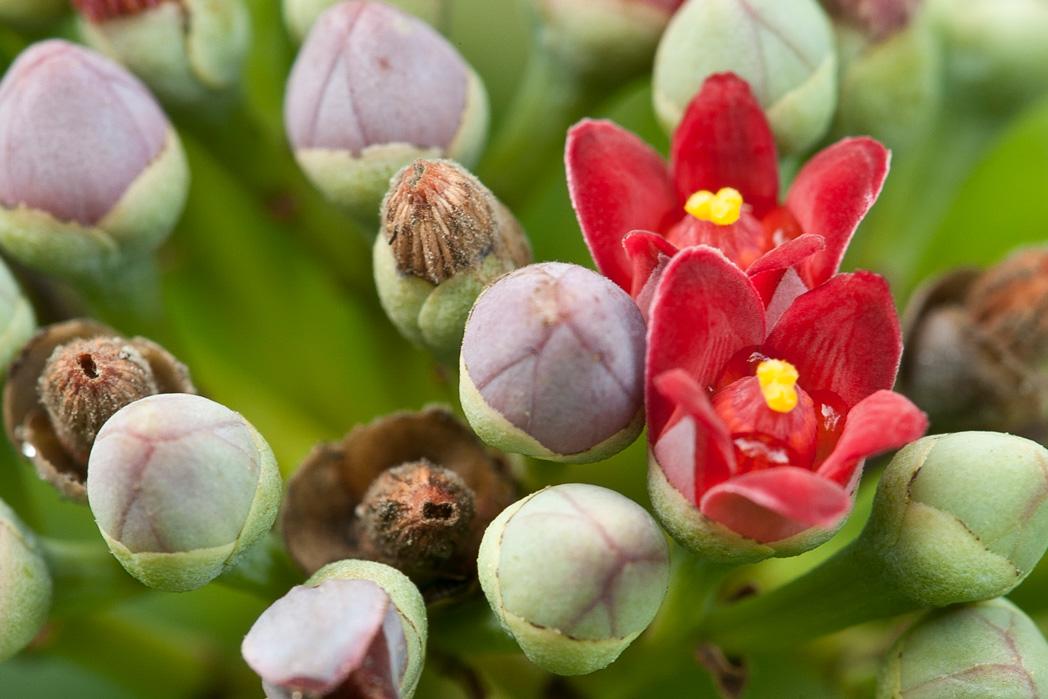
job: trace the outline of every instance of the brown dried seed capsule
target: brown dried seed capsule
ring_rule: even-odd
[[[486,256],[493,253],[501,259],[510,259],[516,267],[528,264],[531,254],[524,233],[513,216],[475,176],[453,161],[419,159],[401,172],[385,198],[382,208],[382,227],[401,273],[414,275],[436,285],[460,273],[477,268]]]
[[[486,448],[465,425],[444,409],[431,408],[418,412],[395,413],[354,428],[342,441],[318,445],[289,481],[282,516],[282,530],[290,555],[308,575],[333,561],[356,558],[375,560],[402,569],[421,589],[428,602],[461,593],[475,586],[477,549],[486,527],[516,497],[507,456]]]
[[[45,365],[38,382],[39,398],[47,413],[58,440],[76,464],[86,466],[91,447],[99,428],[120,408],[134,401],[159,392],[149,364],[134,347],[122,338],[96,337],[88,340],[78,340],[56,347]]]
[[[975,280],[968,292],[965,304],[971,317],[984,333],[997,339],[1002,346],[1024,362],[1034,363],[1048,356],[1048,248],[1028,248],[1012,255],[987,270]]]
[[[10,368],[3,396],[4,427],[15,448],[34,464],[39,475],[72,500],[86,501],[87,458],[94,436],[108,417],[128,403],[154,393],[196,393],[186,367],[160,346],[144,338],[122,338],[111,328],[89,320],[77,319],[44,327],[27,342]]]

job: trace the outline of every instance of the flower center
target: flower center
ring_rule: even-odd
[[[700,190],[690,196],[684,207],[687,212],[698,219],[712,222],[718,225],[729,225],[734,223],[739,219],[743,201],[740,193],[732,188],[727,187],[719,189],[715,194],[707,190]]]
[[[756,373],[764,400],[769,408],[780,413],[788,413],[797,405],[798,397],[795,386],[798,379],[798,373],[795,367],[788,362],[781,360],[764,360],[757,366]]]

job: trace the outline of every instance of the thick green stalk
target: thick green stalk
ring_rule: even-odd
[[[228,587],[253,594],[267,601],[276,599],[284,595],[294,585],[302,584],[304,578],[292,562],[279,538],[271,532],[256,545],[247,551],[237,565],[215,580]]]
[[[784,649],[866,621],[893,616],[919,608],[919,604],[898,592],[886,577],[884,567],[870,544],[860,538],[816,568],[780,587],[713,611],[704,619],[701,634],[730,654],[739,654]]]

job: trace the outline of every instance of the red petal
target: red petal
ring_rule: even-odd
[[[772,249],[759,258],[746,268],[746,272],[750,277],[771,270],[782,270],[794,266],[804,259],[826,248],[825,240],[821,236],[810,234],[803,234],[796,238],[785,242]]]
[[[707,190],[714,192],[723,187],[732,187],[738,190],[758,219],[777,205],[779,182],[775,141],[763,111],[744,80],[731,73],[710,76],[688,107],[673,137],[670,156],[671,168],[678,195],[683,202],[696,191]]]
[[[628,292],[631,286],[631,264],[622,246],[623,239],[629,231],[640,229],[660,232],[669,228],[683,213],[674,191],[667,168],[659,154],[635,135],[610,122],[584,119],[568,131],[565,157],[569,194],[586,243],[599,270]]]
[[[696,504],[706,491],[729,478],[735,470],[734,448],[727,427],[714,410],[705,387],[699,384],[683,370],[676,369],[654,377],[655,390],[679,408],[682,418],[693,418],[690,425],[682,419],[672,424],[663,433],[651,438],[656,459],[669,481],[692,503]]]
[[[701,499],[700,508],[703,514],[745,537],[764,543],[768,543],[788,538],[813,527],[833,528],[852,508],[852,498],[840,485],[825,479],[806,469],[790,466],[785,466],[743,474],[713,488]]]
[[[649,431],[656,436],[660,434],[674,407],[651,387],[653,377],[675,368],[683,368],[699,384],[706,387],[715,381],[730,358],[744,347],[760,344],[764,336],[764,319],[763,304],[745,274],[714,248],[699,246],[681,250],[668,264],[657,287],[650,311],[646,370]]]
[[[826,241],[826,249],[801,265],[801,273],[810,288],[822,283],[838,271],[848,245],[855,230],[879,195],[889,168],[890,153],[883,145],[869,137],[844,139],[816,154],[799,172],[788,193],[785,205],[805,232],[823,236]]]
[[[875,391],[893,387],[902,348],[899,322],[887,282],[878,275],[861,271],[853,274],[836,275],[824,284],[798,297],[782,315],[765,344],[765,355],[791,362],[799,372],[799,382],[807,391],[830,390],[851,407]]]
[[[632,264],[632,285],[629,291],[640,309],[646,323],[655,290],[663,272],[670,259],[677,253],[678,248],[663,237],[646,231],[633,231],[628,234],[623,243]]]
[[[844,429],[834,450],[817,471],[819,475],[846,487],[852,482],[855,469],[864,458],[882,452],[896,449],[923,436],[929,426],[927,416],[909,400],[901,395],[890,391],[882,390],[874,393],[858,403],[848,413]]]

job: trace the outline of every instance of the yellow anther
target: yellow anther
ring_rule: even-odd
[[[760,363],[757,368],[756,373],[764,399],[769,408],[778,412],[786,413],[791,411],[797,404],[798,398],[795,386],[798,378],[798,373],[795,367],[786,361],[778,360],[767,360]]]
[[[715,194],[706,190],[701,190],[691,195],[684,207],[687,212],[699,219],[709,221],[719,225],[730,225],[738,220],[743,202],[741,194],[733,188],[726,187],[721,189]]]

